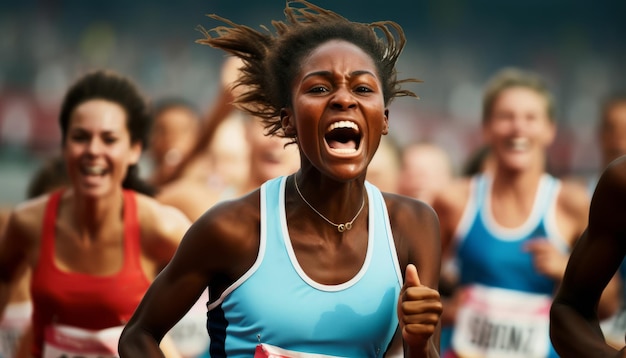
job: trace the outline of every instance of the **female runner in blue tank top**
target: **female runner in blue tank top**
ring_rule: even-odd
[[[459,286],[453,300],[445,306],[454,316],[450,356],[455,357],[542,358],[556,356],[549,342],[549,309],[553,295],[565,269],[570,246],[586,226],[589,199],[584,187],[574,183],[563,183],[546,173],[546,150],[556,136],[552,100],[540,78],[531,73],[508,68],[495,76],[487,87],[483,108],[483,134],[491,150],[492,160],[490,168],[474,177],[461,179],[436,200],[434,207],[441,220],[443,249],[457,260]]]
[[[273,22],[277,34],[259,32],[212,15],[228,24],[206,32],[202,42],[243,58],[242,75],[237,82],[246,90],[236,101],[244,110],[263,118],[270,134],[290,137],[300,150],[301,166],[294,175],[273,179],[243,197],[211,207],[189,230],[174,258],[155,281],[123,333],[119,346],[122,357],[160,357],[158,343],[171,326],[189,309],[208,285],[210,292],[208,319],[211,357],[267,357],[276,350],[295,356],[391,357],[392,342],[403,342],[405,357],[438,357],[439,332],[438,323],[442,308],[437,289],[440,265],[439,223],[431,207],[410,198],[384,194],[364,180],[368,165],[377,149],[381,136],[388,133],[388,105],[394,97],[415,94],[401,88],[394,67],[406,40],[400,27],[391,21],[368,24],[353,23],[336,14],[303,1],[287,2],[285,22]]]

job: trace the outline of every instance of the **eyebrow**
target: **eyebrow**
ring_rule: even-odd
[[[91,133],[93,132],[83,127],[77,126],[79,127],[74,127],[68,128],[68,133],[72,132],[75,133]],[[106,130],[99,131],[99,135],[114,135],[119,131],[115,129],[104,129]]]
[[[332,77],[333,73],[330,71],[317,71],[306,74],[303,78],[303,80],[304,80],[310,77],[320,76],[325,77]],[[350,73],[350,76],[354,77],[357,76],[365,75],[369,75],[375,78],[377,77],[371,71],[365,70],[357,70]]]

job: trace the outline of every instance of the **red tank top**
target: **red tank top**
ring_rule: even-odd
[[[123,325],[129,320],[150,284],[150,280],[146,277],[140,263],[140,230],[138,222],[135,195],[132,191],[124,190],[123,194],[124,202],[123,217],[124,225],[123,264],[120,272],[107,276],[97,276],[76,272],[66,272],[58,268],[55,263],[55,227],[59,203],[62,192],[58,191],[51,195],[45,210],[39,261],[33,272],[31,286],[33,305],[33,314],[34,336],[33,353],[35,357],[41,357],[45,326],[56,323],[94,330],[98,330]]]

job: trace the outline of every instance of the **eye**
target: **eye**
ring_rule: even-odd
[[[112,144],[116,142],[117,142],[118,139],[115,137],[106,137],[102,139],[104,140],[103,141],[107,144]]]
[[[89,136],[83,133],[73,133],[73,134],[69,136],[70,140],[74,142],[84,142],[89,140]]]
[[[323,86],[319,85],[321,86],[315,86],[311,88],[310,88],[308,92],[311,93],[317,94],[320,93],[325,93],[329,92],[329,89],[327,87]]]
[[[370,93],[374,91],[370,88],[370,87],[362,85],[361,86],[357,86],[355,89],[355,92],[360,93]]]

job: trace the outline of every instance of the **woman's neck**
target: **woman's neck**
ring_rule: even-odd
[[[545,172],[538,170],[528,171],[513,173],[500,170],[496,170],[494,174],[493,183],[490,196],[491,200],[492,214],[494,218],[501,226],[514,228],[525,222],[531,213],[536,199],[536,194],[539,189],[541,178]]]
[[[529,188],[535,187],[545,172],[542,168],[537,167],[528,170],[518,171],[508,170],[504,168],[496,168],[493,175],[493,184],[494,190],[503,191],[507,191],[527,193]]]
[[[316,171],[306,171],[300,170],[294,174],[293,179],[298,181],[298,187],[303,200],[303,204],[307,206],[311,206],[329,220],[336,223],[344,223],[351,220],[364,203],[366,194],[365,191],[364,176],[359,177],[347,182],[340,182],[327,177]]]
[[[123,198],[122,189],[109,195],[98,198],[81,196],[78,192],[74,191],[73,195],[72,206],[73,210],[71,212],[75,226],[80,236],[92,239],[98,238],[102,232],[109,228],[114,227],[113,223],[117,222],[122,220],[123,206]]]

